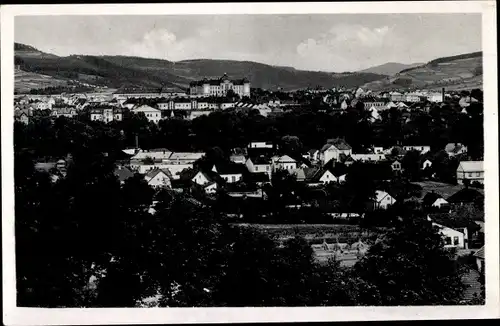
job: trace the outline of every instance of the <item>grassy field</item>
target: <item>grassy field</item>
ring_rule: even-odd
[[[330,246],[336,243],[345,244],[351,244],[360,240],[368,245],[373,243],[385,231],[382,228],[374,231],[369,231],[358,226],[354,225],[311,224],[250,224],[242,223],[237,225],[240,227],[247,227],[256,229],[268,235],[277,241],[282,242],[297,235],[304,237],[311,245],[313,249],[316,261],[320,263],[327,263],[328,259],[335,257],[336,252],[332,250],[326,250],[321,244],[326,241]],[[336,256],[336,260],[340,261],[341,266],[347,267],[351,267],[357,262],[358,258],[355,250],[346,250],[341,254]]]
[[[254,228],[281,242],[296,236],[301,236],[311,244],[320,244],[324,241],[331,243],[335,242],[346,243],[352,243],[361,239],[362,241],[371,242],[375,241],[378,236],[384,232],[383,229],[368,231],[370,230],[362,229],[356,225],[344,225],[322,224],[237,224],[241,227],[249,227]]]
[[[14,75],[15,85],[15,89],[21,92],[27,92],[31,89],[36,89],[41,88],[61,86],[66,86],[67,82],[64,80],[57,79],[53,77],[49,76],[20,70],[16,70]]]
[[[430,63],[411,69],[406,70],[392,77],[379,80],[367,83],[363,87],[378,91],[386,89],[390,89],[394,87],[393,82],[399,79],[412,80],[408,87],[412,88],[416,87],[418,88],[435,89],[439,90],[443,87],[449,90],[454,90],[478,88],[482,88],[482,54],[478,53],[467,58],[457,59],[456,57],[442,58],[437,60],[441,62]]]

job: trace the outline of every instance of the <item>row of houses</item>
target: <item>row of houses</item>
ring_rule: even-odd
[[[71,106],[62,106],[60,107],[52,107],[52,109],[36,110],[31,108],[25,109],[21,109],[17,108],[14,112],[14,119],[25,124],[29,123],[31,119],[36,118],[57,118],[59,117],[74,118],[78,116],[78,112],[76,108]]]

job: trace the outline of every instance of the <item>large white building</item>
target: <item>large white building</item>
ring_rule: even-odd
[[[190,83],[190,95],[215,96],[225,96],[229,90],[233,90],[237,94],[242,97],[246,96],[250,96],[250,82],[245,78],[237,80],[230,80],[225,73],[221,78],[217,79],[204,79],[199,81],[195,81]]]
[[[150,106],[146,105],[141,105],[131,110],[132,113],[136,114],[143,113],[149,121],[156,123],[158,123],[161,119],[161,111]]]
[[[92,108],[90,111],[90,119],[93,121],[102,121],[106,123],[113,121],[122,121],[123,117],[121,108],[105,107],[102,107],[98,108]]]

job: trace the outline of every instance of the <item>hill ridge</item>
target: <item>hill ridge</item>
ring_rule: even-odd
[[[156,87],[167,86],[185,90],[191,81],[200,79],[206,76],[222,76],[225,72],[230,76],[239,78],[246,77],[250,80],[252,87],[271,89],[278,89],[291,90],[320,87],[329,88],[342,86],[349,88],[353,88],[368,82],[378,80],[387,76],[371,73],[357,72],[340,75],[335,73],[306,71],[288,67],[274,66],[258,62],[248,61],[205,59],[184,60],[175,62],[162,59],[147,58],[131,56],[87,55],[72,55],[64,57],[41,55],[29,55],[25,51],[19,50],[14,52],[16,61],[24,71],[51,76],[55,78],[72,79],[84,81],[90,81],[94,84],[106,86],[111,88],[132,87]],[[18,49],[25,48],[21,45]]]

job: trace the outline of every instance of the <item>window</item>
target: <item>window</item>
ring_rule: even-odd
[[[269,168],[271,167],[267,166],[266,167],[266,171],[269,171]]]
[[[459,245],[459,237],[458,236],[454,236],[453,239],[453,244],[455,245]]]
[[[236,177],[234,176],[231,177],[233,183],[234,182],[236,181]]]
[[[477,172],[476,175],[478,178],[480,176],[480,172]]]
[[[258,167],[256,165],[255,167],[255,171],[257,172],[258,171]]]
[[[473,173],[469,173],[469,177],[472,177],[473,175]]]
[[[445,240],[445,245],[451,245],[451,241],[452,241],[451,237],[446,237]]]

